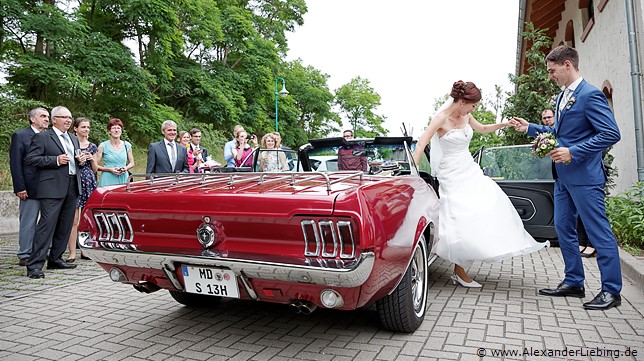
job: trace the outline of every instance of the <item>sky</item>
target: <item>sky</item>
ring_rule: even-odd
[[[484,98],[492,98],[495,85],[500,85],[506,92],[514,89],[507,76],[515,73],[519,0],[400,0],[396,1],[374,0],[307,0],[308,11],[304,16],[304,23],[287,36],[289,48],[287,60],[302,59],[304,65],[310,65],[329,75],[329,89],[333,91],[357,76],[368,79],[372,88],[381,96],[381,105],[375,112],[386,117],[385,127],[391,136],[402,135],[401,125],[404,121],[408,130],[413,129],[413,137],[420,136],[434,110],[434,100],[450,92],[453,83],[458,80],[473,81],[483,92]]]

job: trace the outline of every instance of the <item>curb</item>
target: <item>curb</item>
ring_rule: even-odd
[[[644,261],[638,259],[627,252],[620,248],[619,247],[620,263],[623,277],[625,276],[634,283],[634,284],[639,290],[644,292]]]

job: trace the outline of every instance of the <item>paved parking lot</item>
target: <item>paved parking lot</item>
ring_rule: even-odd
[[[412,334],[396,334],[380,329],[374,308],[350,312],[319,310],[308,316],[292,313],[287,306],[234,300],[222,302],[216,309],[192,309],[179,305],[164,291],[143,295],[129,286],[111,282],[105,273],[91,261],[82,261],[76,270],[47,272],[45,280],[31,280],[25,277],[25,269],[17,266],[11,237],[0,238],[0,359],[5,360],[398,360],[473,360],[488,359],[521,360],[644,360],[644,292],[625,278],[622,307],[605,311],[586,311],[580,306],[600,288],[595,258],[584,260],[587,274],[587,299],[552,298],[536,295],[539,288],[555,285],[562,279],[562,260],[558,248],[545,249],[535,254],[493,264],[475,263],[469,273],[484,285],[482,289],[467,289],[452,285],[448,278],[452,265],[440,260],[431,266],[428,312],[421,328]]]

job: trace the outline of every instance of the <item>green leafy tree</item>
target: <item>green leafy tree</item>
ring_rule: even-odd
[[[544,57],[551,48],[552,41],[546,34],[544,29],[535,29],[533,23],[526,23],[527,31],[522,33],[522,37],[531,45],[525,54],[527,65],[526,73],[515,76],[510,76],[510,81],[516,85],[516,93],[509,95],[503,114],[504,117],[519,116],[529,121],[533,119],[540,119],[541,111],[548,107],[552,107],[553,100],[559,90],[555,83],[549,80]],[[506,138],[507,144],[524,144],[529,142],[526,134],[513,131],[507,131]]]
[[[375,109],[380,105],[381,97],[370,85],[369,81],[358,76],[354,78],[348,83],[335,90],[336,98],[336,104],[340,107],[340,112],[347,117],[355,133],[356,137],[373,137],[381,135],[387,135],[388,132],[382,125],[386,118],[383,116],[375,113]]]
[[[341,130],[342,122],[338,114],[333,112],[332,107],[334,96],[328,87],[327,83],[329,76],[323,73],[311,66],[304,66],[300,58],[289,63],[288,62],[285,77],[288,81],[289,97],[293,98],[293,105],[297,110],[296,119],[296,123],[288,125],[304,129],[302,143],[309,139],[316,138],[325,137],[333,132],[337,132]]]

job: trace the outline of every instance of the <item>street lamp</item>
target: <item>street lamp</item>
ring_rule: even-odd
[[[285,81],[283,78],[279,77],[275,79],[275,131],[278,132],[278,104],[279,96],[286,96],[290,93],[286,90],[285,85]],[[280,80],[282,84],[282,88],[278,93],[278,84]]]

